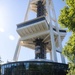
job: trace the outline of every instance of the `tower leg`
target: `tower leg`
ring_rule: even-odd
[[[17,61],[19,56],[20,50],[21,49],[20,40],[19,40],[17,44],[17,46],[15,52],[13,59],[13,61]]]
[[[60,52],[62,52],[62,45],[60,33],[59,34],[59,29],[56,17],[54,8],[53,3],[53,1],[51,0],[52,8],[52,13],[53,11],[55,21],[56,29],[58,33],[58,42],[60,49],[59,47]],[[63,55],[61,54],[59,55],[61,55],[61,59],[62,63],[65,63],[65,59]]]
[[[65,63],[65,58],[61,53],[60,56],[61,54],[61,59],[62,63]]]
[[[59,49],[61,52],[60,54],[62,63],[65,63],[65,58],[62,54],[62,45],[61,39],[60,37],[59,44]]]
[[[50,60],[52,60],[52,51],[50,51]]]
[[[56,49],[55,45],[54,36],[52,25],[51,16],[50,9],[49,0],[46,0],[47,10],[49,18],[50,22],[49,20],[50,24],[49,22],[50,29],[50,33],[51,37],[50,35],[51,39],[52,51],[52,59],[54,62],[58,62],[57,61]]]
[[[28,19],[28,16],[30,9],[29,10],[30,6],[30,2],[32,1],[29,0],[29,2],[26,14],[24,20],[25,21],[29,20]]]

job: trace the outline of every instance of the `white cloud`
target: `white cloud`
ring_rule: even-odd
[[[4,29],[2,28],[0,28],[0,32],[4,32]]]
[[[9,38],[10,40],[14,40],[15,38],[13,35],[9,35]]]

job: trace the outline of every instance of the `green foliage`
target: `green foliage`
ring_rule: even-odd
[[[64,53],[66,57],[67,56],[69,60],[73,63],[75,63],[75,34],[73,33],[69,40],[66,44],[66,45],[63,49],[63,55]]]
[[[68,74],[66,75],[75,75],[75,63],[69,63],[69,69],[71,70],[68,70]]]
[[[59,22],[59,24],[63,27],[68,28],[69,32],[70,30],[74,32],[75,32],[75,0],[66,0],[66,2],[67,6],[66,6],[61,10],[58,22]]]
[[[75,33],[73,33],[69,40],[66,44],[66,45],[63,50],[63,53],[66,57],[67,55],[67,57],[71,63],[69,63],[69,67],[68,74],[66,75],[75,75]]]
[[[66,0],[66,4],[70,7],[75,8],[75,0]]]

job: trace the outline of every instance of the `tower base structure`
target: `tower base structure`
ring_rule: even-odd
[[[36,59],[27,61],[14,62],[2,65],[2,75],[66,75],[67,73],[68,65],[66,64],[59,63],[53,62],[49,60],[44,59],[46,60],[42,59]]]

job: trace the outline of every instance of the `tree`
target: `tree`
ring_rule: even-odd
[[[75,32],[75,0],[66,0],[66,2],[67,6],[66,6],[62,9],[60,14],[59,19],[58,21],[61,26],[64,27],[68,28],[69,32],[70,30],[74,32]]]
[[[66,45],[63,49],[63,54],[65,54],[71,62],[75,63],[75,34],[73,33],[69,40],[66,44]]]
[[[58,22],[59,22],[59,24],[63,27],[68,28],[69,31],[72,31],[72,35],[66,44],[66,45],[63,49],[63,55],[64,53],[65,57],[66,55],[69,60],[70,61],[69,66],[68,74],[66,75],[75,75],[75,0],[65,0],[65,1],[67,5],[67,6],[64,7],[61,11]]]
[[[73,33],[69,40],[66,44],[66,45],[63,49],[63,53],[66,57],[67,55],[68,60],[69,58],[70,63],[69,64],[69,69],[71,70],[68,71],[68,75],[75,75],[75,33]]]
[[[68,70],[68,74],[66,75],[75,75],[75,64],[71,62],[70,64],[69,62],[69,69],[71,70]]]

